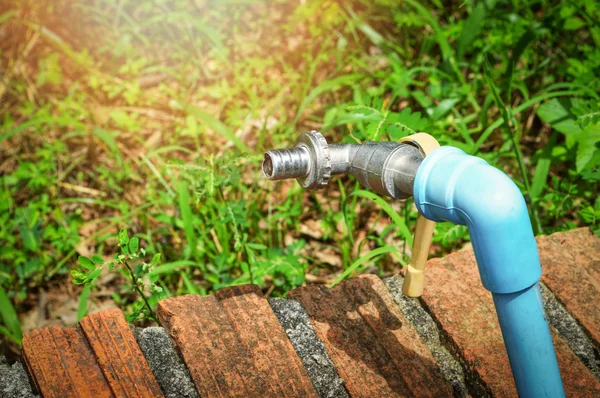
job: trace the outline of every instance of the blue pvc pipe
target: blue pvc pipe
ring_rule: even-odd
[[[515,381],[521,397],[563,397],[564,393],[560,373],[556,362],[556,358],[551,336],[542,308],[542,301],[538,282],[531,287],[519,292],[508,294],[492,293]]]
[[[448,221],[468,226],[482,282],[485,288],[492,292],[498,317],[518,392],[521,397],[565,397],[555,353],[540,294],[538,282],[541,272],[539,257],[525,201],[519,189],[509,177],[480,158],[468,155],[459,149],[451,147],[440,147],[427,156],[419,168],[414,182],[414,196],[417,207],[424,216],[434,221]]]

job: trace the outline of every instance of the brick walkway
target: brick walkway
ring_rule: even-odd
[[[39,393],[45,397],[198,397],[314,397],[487,396],[510,397],[517,395],[490,293],[481,286],[472,250],[463,250],[443,258],[428,261],[425,293],[421,299],[406,298],[400,293],[401,275],[382,280],[370,274],[343,282],[331,289],[313,285],[299,288],[289,294],[287,299],[266,300],[257,286],[242,286],[223,289],[214,295],[203,297],[191,295],[167,299],[160,303],[158,313],[163,327],[132,330],[119,310],[112,310],[89,315],[75,328],[52,327],[31,332],[23,339],[23,359],[35,389],[27,385],[29,397]],[[567,396],[584,397],[600,396],[600,241],[585,228],[537,239],[543,268],[542,289]],[[12,387],[7,380],[28,380],[20,363],[10,366],[0,361],[0,397],[27,396],[23,391]]]

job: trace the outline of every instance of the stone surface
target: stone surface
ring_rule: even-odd
[[[452,389],[449,383],[443,378],[428,349],[420,339],[418,334],[404,317],[382,281],[374,275],[365,275],[341,283],[332,289],[327,289],[313,285],[299,288],[291,292],[287,297],[300,302],[306,310],[318,337],[323,341],[331,359],[338,369],[338,373],[345,381],[348,392],[353,397],[434,396],[452,396]]]
[[[476,372],[492,394],[501,397],[516,396],[516,389],[491,294],[482,286],[473,252],[469,249],[454,253],[444,258],[430,260],[426,265],[427,277],[422,301],[442,328],[453,344],[461,354],[470,371]],[[578,358],[563,340],[554,333],[553,338],[567,396],[596,396],[600,394],[600,383]]]
[[[162,327],[148,327],[143,329],[136,328],[134,334],[139,345],[166,398],[194,398],[199,397],[186,367],[181,361],[171,343],[169,337],[166,332]]]
[[[205,397],[230,396],[235,397],[261,397],[270,396],[293,397],[316,397],[317,393],[291,343],[258,286],[247,285],[222,289],[212,296],[190,295],[159,301],[158,314],[164,327],[168,331],[186,363],[200,396]]]
[[[420,304],[418,298],[413,298],[405,296],[402,292],[402,285],[404,278],[399,274],[394,276],[386,278],[384,282],[390,291],[394,299],[399,306],[404,316],[411,324],[415,329],[432,354],[440,368],[441,373],[449,382],[454,390],[455,396],[464,397],[469,394],[464,370],[459,361],[446,346],[446,343],[435,322],[427,312]],[[471,386],[471,390],[474,390],[472,395],[478,396],[482,395],[482,388],[475,389]],[[471,384],[481,384],[476,381],[470,380]]]
[[[542,282],[540,285],[546,314],[549,322],[564,339],[569,347],[592,372],[596,378],[600,380],[600,359],[596,354],[593,344],[577,321],[571,316],[564,307]]]
[[[80,324],[99,366],[111,389],[116,396],[148,397],[163,397],[161,390],[128,325],[121,311],[117,309],[111,309],[102,312],[89,315],[82,319]]]
[[[328,355],[322,342],[318,339],[307,315],[304,309],[298,301],[275,298],[268,300],[274,312],[285,331],[291,341],[316,389],[320,397],[325,398],[344,398],[349,396],[344,387],[344,381],[339,377],[335,368]]]
[[[580,324],[586,329],[596,344],[600,346],[600,239],[591,233],[587,227],[562,233],[557,233],[550,236],[538,239],[538,245],[543,271],[542,280]]]
[[[112,397],[112,393],[83,335],[79,329],[73,328],[62,328],[56,325],[51,327],[36,330],[25,335],[22,342],[23,355],[33,380],[43,397],[79,397],[88,396],[96,398]]]
[[[5,398],[29,398],[38,397],[34,393],[27,374],[23,366],[19,361],[11,365],[8,364],[5,357],[0,356],[0,397]]]

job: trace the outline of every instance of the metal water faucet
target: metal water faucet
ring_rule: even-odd
[[[322,189],[327,185],[331,176],[335,175],[352,174],[365,187],[379,194],[398,199],[403,199],[413,195],[413,187],[416,174],[419,167],[424,158],[424,153],[418,145],[413,143],[391,142],[366,142],[362,144],[328,144],[322,134],[316,131],[311,131],[300,135],[293,148],[272,150],[265,153],[263,164],[263,171],[268,180],[278,180],[295,178],[304,189]]]

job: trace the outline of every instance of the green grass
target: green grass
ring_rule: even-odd
[[[521,188],[527,199],[536,233],[548,233],[587,225],[600,234],[600,122],[598,109],[600,81],[600,9],[596,2],[542,1],[429,2],[380,0],[286,2],[193,0],[146,1],[135,0],[37,1],[7,0],[0,9],[0,135],[0,300],[13,304],[2,314],[1,333],[18,342],[22,334],[13,314],[29,310],[39,289],[57,282],[71,283],[69,271],[79,270],[78,257],[102,256],[107,263],[119,249],[115,238],[124,226],[150,255],[160,253],[162,260],[151,275],[162,294],[148,294],[150,307],[159,297],[189,293],[207,294],[222,287],[245,283],[259,283],[269,295],[281,295],[307,281],[335,282],[359,272],[389,273],[405,263],[417,214],[411,200],[391,202],[362,190],[351,177],[336,179],[325,192],[305,192],[294,182],[267,182],[260,173],[261,154],[267,149],[291,145],[300,132],[317,128],[333,141],[395,140],[418,131],[431,132],[442,144],[457,146],[507,172]],[[77,316],[84,316],[92,290],[106,288],[114,291],[113,298],[133,315],[146,314],[135,286],[148,290],[148,283],[113,283],[105,287],[97,278],[83,290]],[[469,239],[466,228],[445,223],[437,224],[434,239],[438,256],[460,247]],[[139,274],[141,262],[135,259],[130,273],[121,271],[122,281]]]

